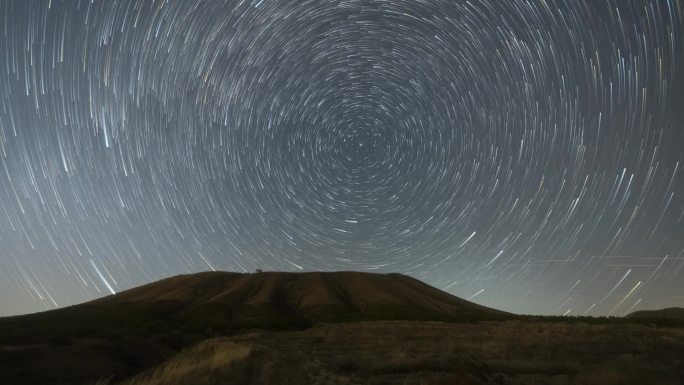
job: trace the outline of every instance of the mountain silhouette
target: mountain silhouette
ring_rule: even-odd
[[[199,315],[211,314],[227,326],[262,327],[272,325],[288,326],[324,322],[384,320],[438,320],[445,321],[497,319],[504,318],[510,314],[472,303],[444,292],[413,278],[399,274],[380,274],[356,272],[307,272],[303,273],[269,272],[246,274],[223,272],[207,272],[195,274],[176,276],[83,304],[83,308],[119,308],[166,307],[170,317],[179,320],[192,320]]]
[[[182,332],[213,333],[229,333],[246,329],[301,329],[320,323],[360,321],[403,320],[466,322],[508,319],[514,315],[475,304],[432,287],[416,279],[400,274],[380,274],[356,272],[307,272],[303,273],[269,272],[247,274],[227,272],[204,272],[195,274],[175,276],[85,303],[51,311],[0,319],[0,333],[4,328],[13,331],[0,340],[11,338],[39,339],[47,335],[138,334]]]

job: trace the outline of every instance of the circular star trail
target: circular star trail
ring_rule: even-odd
[[[236,1],[1,0],[0,11],[0,316],[65,306],[175,274],[207,270],[356,270],[406,273],[472,301],[519,313],[621,315],[632,310],[684,305],[684,6],[680,0],[532,1],[495,0],[457,1],[388,0]]]

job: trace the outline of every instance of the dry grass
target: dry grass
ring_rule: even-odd
[[[157,385],[180,384],[197,384],[212,383],[217,372],[230,370],[232,366],[243,361],[251,354],[252,348],[248,345],[231,342],[223,339],[216,339],[202,342],[195,346],[185,350],[153,371],[139,375],[120,384],[124,385]],[[105,385],[104,382],[97,385]]]
[[[305,331],[291,332],[264,332],[205,341],[184,350],[154,370],[116,385],[200,385],[209,384],[262,385],[287,383],[291,385],[391,385],[512,385],[535,384],[564,385],[635,385],[639,384],[678,385],[684,383],[684,329],[653,328],[633,325],[600,325],[514,322],[457,325],[442,323],[403,322],[373,322],[363,323],[322,325]]]

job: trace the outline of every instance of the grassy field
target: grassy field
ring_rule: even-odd
[[[99,382],[112,385],[213,384],[367,384],[371,385],[408,384],[534,384],[641,385],[645,384],[680,385],[684,382],[684,329],[629,325],[514,321],[471,324],[456,324],[396,321],[321,325],[304,331],[288,332],[257,332],[228,338],[224,337],[206,341],[182,351],[170,360],[128,380]]]

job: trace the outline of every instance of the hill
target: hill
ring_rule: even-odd
[[[261,385],[281,383],[284,378],[291,384],[521,384],[525,383],[586,384],[678,384],[684,382],[684,348],[683,329],[657,319],[518,316],[471,303],[404,275],[349,272],[282,273],[274,272],[250,274],[210,272],[172,277],[83,304],[46,312],[0,319],[0,384],[29,385],[48,384],[131,385],[227,383]]]
[[[206,272],[172,277],[83,304],[41,313],[0,319],[0,343],[58,338],[63,335],[145,335],[157,333],[228,333],[251,328],[276,329],[300,329],[325,322],[372,321],[381,320],[413,320],[467,322],[511,318],[511,314],[477,305],[439,290],[411,277],[399,274],[379,274],[355,272],[316,272],[298,273],[270,272],[246,274],[223,272]]]
[[[639,311],[631,313],[626,316],[627,318],[649,320],[671,321],[680,322],[684,322],[684,308],[674,307],[672,308],[668,308],[656,310],[651,310]]]
[[[217,336],[229,336],[248,330],[302,330],[317,324],[384,320],[472,322],[513,318],[511,314],[480,306],[443,292],[415,279],[399,274],[377,274],[353,272],[330,272],[290,273],[270,272],[247,274],[223,272],[205,272],[168,278],[79,305],[28,315],[0,318],[0,383],[25,384],[62,383],[89,383],[103,377],[126,378],[165,361],[178,351],[205,339]],[[88,365],[83,364],[87,356]]]
[[[184,317],[199,309],[224,310],[226,317],[246,326],[252,326],[252,322],[259,324],[266,315],[272,319],[300,320],[310,323],[331,321],[403,319],[444,320],[466,320],[497,319],[507,316],[507,313],[477,305],[444,292],[413,278],[399,274],[379,274],[356,272],[311,272],[301,273],[269,272],[250,274],[219,272],[208,272],[196,274],[179,276],[163,280],[88,303],[89,307],[143,306],[164,303],[175,303],[181,311],[177,316]]]

